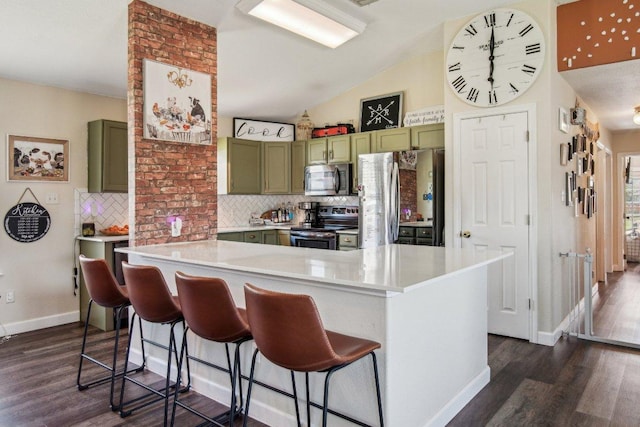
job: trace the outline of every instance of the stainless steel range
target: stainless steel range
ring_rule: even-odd
[[[354,229],[358,229],[358,206],[318,206],[317,210],[316,223],[309,227],[307,223],[299,227],[292,227],[290,233],[290,238],[291,246],[337,250],[337,230]]]

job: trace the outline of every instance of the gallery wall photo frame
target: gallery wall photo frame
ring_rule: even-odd
[[[7,182],[24,181],[69,182],[69,140],[60,139],[13,135],[7,135]]]
[[[558,112],[558,126],[559,130],[565,133],[569,133],[569,128],[570,120],[569,113],[565,108],[559,107]]]
[[[212,124],[212,108],[211,103],[212,82],[211,75],[148,59],[143,59],[143,120],[144,138],[153,140],[208,145],[212,144],[211,128]]]
[[[397,92],[384,95],[361,99],[360,104],[360,132],[397,128],[401,127],[402,123],[403,103],[403,92]]]
[[[233,118],[233,134],[235,138],[268,142],[278,141],[291,142],[295,140],[295,124],[243,118]]]

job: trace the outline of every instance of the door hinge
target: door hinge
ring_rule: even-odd
[[[528,299],[528,307],[530,311],[532,308],[532,300],[530,299]]]
[[[530,133],[528,129],[525,133],[525,137],[527,143],[528,142],[530,141]]]
[[[529,214],[527,214],[525,220],[526,225],[529,226],[531,225],[531,215]]]

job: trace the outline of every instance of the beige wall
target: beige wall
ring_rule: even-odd
[[[443,59],[442,52],[435,52],[429,54],[416,56],[398,64],[358,86],[323,104],[308,109],[308,114],[317,127],[322,127],[326,123],[332,124],[341,123],[353,120],[354,125],[359,131],[360,99],[396,92],[403,91],[403,112],[411,111],[443,103]]]
[[[51,229],[42,239],[31,243],[20,243],[9,238],[3,227],[0,237],[0,303],[0,337],[6,332],[11,334],[67,322],[79,320],[79,300],[74,294],[72,274],[74,263],[73,243],[77,232],[74,228],[74,189],[87,187],[87,121],[99,119],[126,121],[126,101],[122,100],[0,79],[0,130],[2,142],[0,153],[0,212],[3,218],[9,209],[17,203],[24,190],[29,187],[51,216]],[[6,140],[7,134],[68,139],[70,157],[66,162],[69,168],[69,183],[7,182],[7,159]],[[45,204],[46,193],[57,193],[60,203],[53,205]],[[7,290],[14,290],[15,303],[6,305],[5,300]],[[24,201],[34,202],[28,196]]]

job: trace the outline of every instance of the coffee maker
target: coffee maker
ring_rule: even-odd
[[[314,228],[317,224],[317,216],[318,202],[301,202],[298,204],[298,208],[303,211],[304,211],[303,220],[299,225],[305,228]]]

